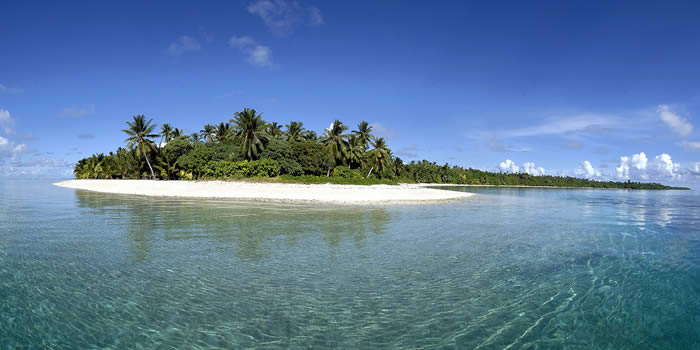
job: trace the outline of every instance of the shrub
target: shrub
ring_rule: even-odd
[[[193,147],[190,139],[184,136],[180,136],[173,139],[169,142],[163,147],[163,153],[167,154],[167,157],[175,160],[190,151]]]
[[[333,169],[332,177],[354,178],[361,178],[363,177],[359,170],[355,169],[350,169],[349,167],[345,166],[338,166]]]
[[[178,159],[178,163],[181,169],[192,172],[197,177],[202,176],[205,172],[205,167],[213,158],[215,151],[211,145],[205,144],[196,144],[193,148]]]
[[[330,160],[322,145],[313,141],[308,141],[304,140],[300,141],[291,142],[290,145],[292,149],[294,158],[301,167],[304,175],[326,175],[327,170],[334,165]]]
[[[265,149],[262,153],[262,158],[266,158],[274,160],[279,164],[281,174],[301,175],[304,172],[301,166],[294,158],[294,154],[290,143],[284,140],[273,138],[268,143]]]
[[[272,177],[277,175],[280,169],[279,165],[273,160],[264,158],[256,161],[249,161],[245,160],[241,161],[213,160],[208,162],[203,168],[202,176],[209,178],[230,178],[259,177]]]

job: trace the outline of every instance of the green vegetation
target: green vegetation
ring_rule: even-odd
[[[411,183],[434,183],[476,185],[585,187],[639,189],[681,189],[653,183],[619,182],[606,182],[567,177],[496,173],[422,161],[406,164],[392,153],[385,140],[372,135],[372,126],[366,121],[361,121],[351,133],[348,126],[336,119],[320,137],[312,130],[306,130],[301,121],[292,121],[285,125],[265,121],[257,110],[245,108],[240,112],[236,112],[230,121],[204,125],[200,131],[188,135],[169,124],[162,124],[159,135],[155,133],[156,126],[143,115],[135,115],[123,131],[127,135],[126,146],[106,155],[101,153],[80,160],[73,170],[77,179],[135,179],[154,178],[167,180],[225,179],[264,182],[355,184],[361,185]]]
[[[446,164],[441,166],[424,160],[420,162],[412,162],[408,165],[396,166],[396,171],[399,177],[408,178],[419,183],[430,183],[480,185],[513,186],[541,186],[545,187],[598,188],[637,189],[659,190],[674,189],[686,190],[689,188],[667,186],[655,183],[599,181],[572,177],[550,176],[533,176],[526,173],[511,174],[507,173],[497,173],[455,166],[451,167]]]

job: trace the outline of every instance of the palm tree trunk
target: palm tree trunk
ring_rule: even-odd
[[[330,177],[330,173],[331,169],[329,166],[327,173],[327,177]]]
[[[146,158],[147,165],[148,165],[152,175],[152,179],[156,178],[155,177],[154,172],[147,155],[145,154],[144,153],[145,160]]]
[[[365,177],[368,178],[369,178],[369,177],[371,174],[373,170],[374,166],[373,165],[368,173],[369,174]]]

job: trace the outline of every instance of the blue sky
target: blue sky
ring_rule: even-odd
[[[389,1],[349,2],[256,0],[216,2],[3,2],[0,6],[0,156],[0,175],[66,177],[76,160],[97,152],[108,152],[124,144],[121,130],[133,114],[144,114],[159,124],[166,122],[192,133],[207,123],[223,122],[245,106],[262,111],[266,119],[284,124],[296,119],[320,133],[335,118],[353,126],[363,119],[375,124],[376,133],[387,138],[392,151],[405,160],[426,159],[482,169],[582,176],[600,179],[625,179],[693,184],[700,180],[700,21],[700,5],[692,2],[655,3],[625,2],[423,2]]]

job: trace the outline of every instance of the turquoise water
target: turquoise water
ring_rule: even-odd
[[[689,191],[624,191],[533,189],[468,189],[480,193],[480,200],[422,206],[366,207],[275,204],[213,200],[159,199],[93,193],[54,187],[47,181],[1,180],[0,185],[0,348],[81,348],[158,349],[195,348],[299,348],[522,349],[700,349],[700,195]]]

